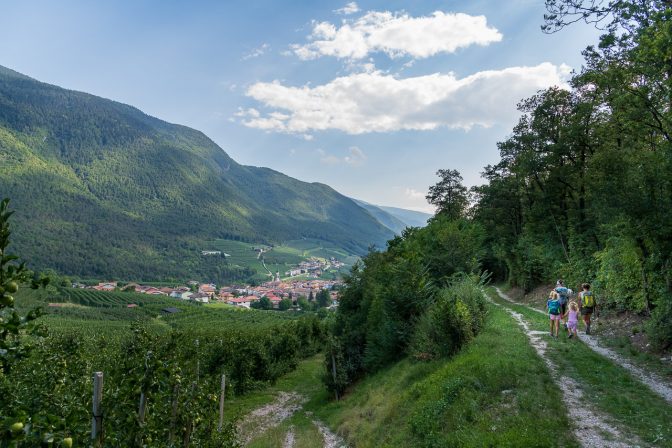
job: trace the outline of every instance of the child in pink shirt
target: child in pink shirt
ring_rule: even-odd
[[[571,301],[569,305],[568,309],[564,317],[567,318],[567,329],[569,338],[575,336],[578,338],[577,332],[577,328],[579,312],[579,308],[577,302]]]

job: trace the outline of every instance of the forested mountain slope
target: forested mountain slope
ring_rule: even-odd
[[[305,237],[318,238],[334,243],[351,253],[363,254],[371,243],[382,245],[393,233],[352,201],[325,185],[305,183],[268,169],[240,165],[201,132],[153,118],[130,106],[40,82],[0,66],[0,197],[11,197],[15,216],[14,251],[32,262],[35,268],[53,268],[66,274],[151,279],[161,279],[193,276],[215,280],[242,279],[251,274],[244,269],[228,266],[225,258],[199,256],[209,240],[224,238],[270,243]]]

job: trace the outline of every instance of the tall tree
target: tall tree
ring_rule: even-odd
[[[468,190],[463,184],[463,179],[458,170],[441,169],[436,172],[440,179],[438,183],[430,187],[426,198],[429,203],[437,207],[438,212],[452,219],[456,219],[464,215],[468,205]]]

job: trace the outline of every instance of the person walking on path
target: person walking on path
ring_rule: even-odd
[[[567,328],[568,336],[570,339],[575,336],[578,338],[577,330],[578,322],[579,311],[579,307],[576,301],[570,301],[567,312],[565,316],[567,319]]]
[[[558,294],[555,290],[552,290],[549,295],[549,298],[547,302],[547,309],[549,314],[550,322],[550,332],[551,336],[557,338],[559,331],[559,325],[562,315],[561,311],[561,307]]]
[[[564,283],[562,279],[558,279],[556,283],[555,293],[557,293],[558,297],[561,307],[561,315],[564,317],[567,313],[567,304],[569,300],[570,292],[568,288],[564,286]],[[567,325],[562,325],[565,326]]]
[[[579,299],[580,311],[584,321],[586,328],[586,334],[591,334],[591,317],[593,313],[597,311],[597,306],[594,294],[590,289],[592,287],[587,283],[582,283],[582,290],[579,295]]]

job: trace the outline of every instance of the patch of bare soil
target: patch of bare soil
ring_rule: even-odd
[[[283,448],[293,448],[294,446],[295,441],[294,426],[290,427],[286,435],[285,440],[283,444]]]
[[[347,448],[347,445],[344,440],[334,433],[323,423],[317,420],[312,420],[313,424],[318,428],[324,439],[324,448]]]
[[[296,412],[302,409],[303,405],[306,401],[306,397],[294,392],[280,392],[275,401],[259,408],[253,411],[242,420],[238,428],[241,442],[246,445],[256,437],[277,426]]]

